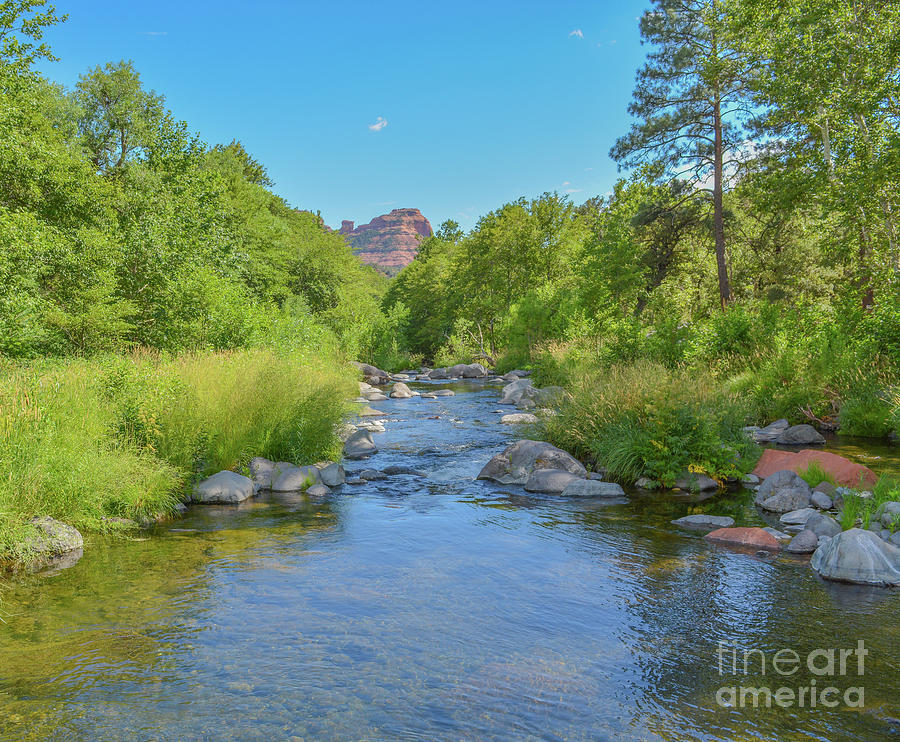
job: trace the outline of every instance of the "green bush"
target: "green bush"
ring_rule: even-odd
[[[827,482],[833,485],[837,485],[835,478],[830,473],[826,472],[822,466],[817,461],[813,461],[804,469],[799,469],[797,473],[810,487],[814,488],[823,482]]]
[[[715,380],[701,373],[682,369],[672,370],[650,361],[640,361],[634,364],[582,372],[569,389],[571,396],[563,405],[559,414],[548,421],[548,436],[553,443],[605,466],[611,478],[630,483],[643,476],[670,487],[683,472],[704,472],[718,479],[740,476],[753,468],[759,451],[743,432],[746,412],[738,397],[724,391]]]
[[[46,514],[86,530],[109,530],[116,527],[106,517],[139,518],[170,510],[198,478],[223,469],[240,470],[253,455],[307,464],[339,456],[340,444],[335,434],[353,390],[353,372],[332,357],[252,350],[236,352],[190,354],[172,358],[145,351],[130,355],[0,366],[0,554],[18,556],[29,517]]]

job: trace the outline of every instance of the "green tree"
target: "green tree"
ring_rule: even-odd
[[[740,112],[746,112],[747,92],[743,77],[739,74],[738,55],[728,44],[723,17],[724,0],[654,0],[653,8],[645,12],[640,21],[641,38],[653,47],[644,66],[638,73],[637,82],[629,112],[638,119],[628,134],[617,141],[609,154],[622,165],[631,166],[641,163],[652,163],[655,173],[669,178],[690,179],[711,196],[713,213],[715,250],[720,302],[723,307],[731,298],[726,252],[723,195],[726,172],[726,155],[734,153],[743,140],[738,124]],[[711,188],[705,186],[711,178]]]
[[[10,80],[29,72],[33,63],[41,59],[50,60],[55,59],[49,47],[42,41],[44,30],[48,27],[66,20],[67,16],[57,14],[54,5],[46,5],[46,0],[3,0],[0,4],[0,83],[8,84]]]

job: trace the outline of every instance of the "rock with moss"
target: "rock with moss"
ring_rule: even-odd
[[[321,477],[320,470],[314,466],[294,466],[284,471],[282,471],[273,483],[272,488],[273,492],[288,492],[305,491],[310,487],[321,482]]]
[[[83,538],[80,532],[74,527],[48,516],[32,518],[29,522],[36,530],[23,542],[24,550],[36,561],[45,561],[65,554],[83,549]]]

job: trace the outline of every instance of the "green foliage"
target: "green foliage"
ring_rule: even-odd
[[[812,461],[805,469],[798,469],[797,474],[813,489],[824,481],[836,486],[837,483],[833,476],[829,473],[816,461]]]
[[[29,517],[48,514],[83,529],[110,530],[109,517],[139,518],[169,511],[196,479],[223,469],[239,470],[253,456],[309,463],[339,456],[340,444],[334,431],[346,412],[346,400],[353,390],[351,370],[329,357],[312,357],[264,350],[182,355],[172,358],[146,352],[125,356],[111,356],[25,365],[5,363],[0,370],[0,460],[0,554],[16,550]]]
[[[670,487],[683,472],[704,472],[716,478],[736,477],[752,469],[759,452],[742,431],[746,413],[738,398],[723,391],[715,380],[690,371],[672,371],[658,364],[640,362],[629,366],[616,366],[606,369],[582,368],[569,389],[571,396],[557,415],[548,420],[548,434],[552,442],[606,467],[611,477],[624,482],[632,482],[643,476]]]

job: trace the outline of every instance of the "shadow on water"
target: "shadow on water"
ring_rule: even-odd
[[[496,388],[470,382],[434,385],[455,390],[456,397],[381,402],[388,432],[375,437],[382,452],[350,469],[404,465],[426,470],[428,477],[398,476],[343,491],[318,502],[300,495],[264,497],[240,507],[193,508],[185,518],[131,542],[90,538],[81,562],[49,576],[30,576],[5,587],[0,608],[0,738],[22,740],[105,739],[459,739],[876,740],[896,737],[900,601],[896,592],[837,585],[818,580],[803,560],[729,552],[676,530],[668,521],[691,512],[730,514],[742,525],[761,522],[747,491],[697,503],[659,494],[631,492],[623,501],[568,501],[474,480],[482,465],[516,436],[499,422]],[[752,667],[747,677],[718,673],[718,643],[767,653],[790,647],[802,655],[821,647],[854,647],[861,638],[868,649],[864,709],[726,708],[717,704],[716,691],[726,685],[809,685],[809,671],[776,680]],[[835,678],[835,686],[856,685],[856,678]]]

